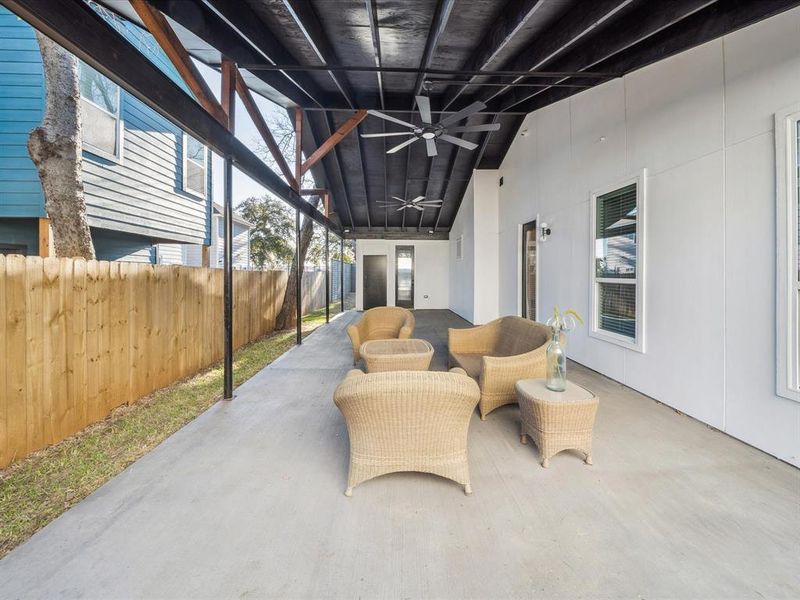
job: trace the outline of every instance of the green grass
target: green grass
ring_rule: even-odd
[[[195,376],[158,391],[130,406],[117,408],[108,418],[57,444],[27,457],[0,473],[0,558],[12,549],[157,445],[220,399],[222,395],[223,364],[219,363]],[[234,355],[234,385],[238,386],[295,345],[294,329],[270,334],[236,351]],[[303,317],[304,336],[325,322],[324,309]],[[338,312],[338,305],[330,310],[332,315]]]

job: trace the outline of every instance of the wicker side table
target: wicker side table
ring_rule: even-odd
[[[547,389],[544,379],[525,379],[517,382],[516,386],[521,418],[521,443],[526,444],[529,435],[540,451],[542,467],[547,468],[551,457],[565,449],[575,449],[585,453],[585,464],[592,464],[592,432],[599,401],[593,393],[569,381],[564,392],[555,392]]]
[[[367,341],[361,345],[359,352],[365,363],[367,371],[371,373],[386,371],[428,371],[433,355],[433,347],[429,342],[419,339],[384,339]]]

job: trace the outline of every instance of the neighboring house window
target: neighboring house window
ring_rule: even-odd
[[[777,260],[777,308],[776,315],[777,359],[776,388],[777,394],[800,402],[800,163],[800,104],[775,114],[777,183],[777,241],[778,245]]]
[[[82,140],[86,150],[102,157],[116,160],[120,159],[122,146],[121,139],[122,132],[120,114],[120,88],[106,77],[81,61],[80,66],[80,84],[82,127]]]
[[[644,174],[593,194],[591,204],[591,216],[593,236],[590,335],[636,350],[643,352],[644,312],[643,292],[644,288],[643,242],[644,238]]]
[[[463,236],[459,236],[456,240],[456,260],[461,260],[463,257]]]
[[[183,186],[185,191],[204,198],[206,197],[206,176],[207,154],[205,146],[200,142],[188,134],[184,134],[183,139]]]

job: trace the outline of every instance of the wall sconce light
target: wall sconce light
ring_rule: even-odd
[[[544,242],[548,239],[551,234],[550,226],[546,223],[542,223],[540,227],[540,241]]]

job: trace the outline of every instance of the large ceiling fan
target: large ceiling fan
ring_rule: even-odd
[[[387,201],[378,200],[376,203],[388,208],[398,206],[397,211],[403,211],[411,208],[422,212],[426,208],[437,208],[441,206],[443,201],[441,199],[435,200],[425,200],[423,195],[410,200],[403,199],[396,196],[392,196],[392,200],[385,200]]]
[[[450,126],[486,108],[485,103],[477,101],[457,112],[447,116],[437,123],[432,123],[430,100],[427,96],[418,95],[416,101],[422,122],[421,126],[402,120],[376,110],[369,110],[368,113],[388,121],[402,125],[412,130],[407,132],[392,132],[368,134],[361,134],[365,138],[375,138],[399,136],[412,136],[408,139],[388,150],[386,154],[392,154],[420,139],[424,139],[426,143],[427,155],[431,157],[438,155],[436,140],[445,141],[470,150],[477,148],[477,144],[451,135],[453,133],[466,133],[496,131],[500,129],[500,123],[480,125],[452,127]]]

